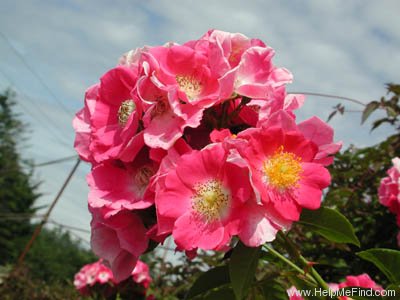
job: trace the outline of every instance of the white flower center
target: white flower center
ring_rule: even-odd
[[[196,192],[192,199],[192,206],[194,210],[204,217],[207,222],[211,222],[216,220],[221,217],[226,210],[228,206],[229,202],[229,193],[223,189],[222,185],[219,181],[215,180],[210,180],[204,183],[196,185],[195,190]]]
[[[192,100],[200,95],[203,87],[201,82],[193,76],[185,75],[177,75],[176,78],[176,83],[177,81],[179,87],[187,96],[190,100]]]

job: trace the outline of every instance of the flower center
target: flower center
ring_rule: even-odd
[[[301,176],[302,169],[301,164],[301,158],[292,153],[284,152],[283,147],[284,146],[280,146],[276,152],[269,158],[264,162],[263,170],[266,176],[267,183],[280,190],[284,190],[296,187],[298,186],[298,181],[300,180]]]
[[[190,100],[192,100],[198,96],[199,96],[202,90],[202,85],[200,81],[193,76],[185,75],[177,75],[176,78],[176,83],[177,81],[179,87],[187,96]]]
[[[148,166],[143,166],[137,173],[135,177],[135,181],[137,185],[144,188],[148,186],[150,179],[154,174],[154,172],[152,168]]]
[[[198,184],[195,188],[196,193],[193,197],[193,202],[192,206],[194,210],[204,217],[207,222],[213,221],[219,218],[226,208],[227,208],[229,199],[229,194],[223,189],[222,184],[218,181],[214,180],[210,180],[202,184]]]
[[[154,108],[151,112],[151,118],[155,118],[156,117],[164,114],[168,109],[168,105],[165,100],[159,99],[157,102],[157,103]]]
[[[135,110],[136,106],[133,100],[129,99],[122,102],[118,110],[118,121],[121,126],[125,126],[130,116],[133,112]]]
[[[99,278],[104,280],[108,279],[108,274],[106,272],[102,272],[99,274]]]
[[[146,190],[149,184],[151,178],[155,173],[153,168],[149,165],[145,165],[140,168],[139,169],[133,177],[133,181],[131,187],[132,191],[139,197],[143,197]]]
[[[240,59],[241,55],[241,51],[242,51],[241,47],[240,47],[237,46],[232,48],[230,55],[228,59],[229,62],[234,65],[237,65]]]

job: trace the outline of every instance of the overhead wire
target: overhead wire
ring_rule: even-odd
[[[32,165],[35,167],[41,167],[55,164],[60,163],[74,159],[77,159],[78,157],[77,155],[73,155],[71,156],[65,157],[49,161],[44,162],[42,163]]]
[[[31,65],[27,62],[25,58],[11,42],[7,37],[5,34],[0,31],[0,35],[14,53],[21,61],[24,65],[40,83],[52,98],[57,102],[59,107],[69,116],[73,114],[56,95],[52,90],[42,78]]]
[[[365,107],[367,104],[357,99],[336,95],[322,93],[312,92],[288,92],[288,94],[301,94],[311,96],[315,96],[327,98],[339,99],[354,103]]]
[[[21,254],[20,254],[16,268],[17,269],[21,266],[23,262],[26,255],[32,246],[34,242],[40,233],[44,225],[47,222],[52,211],[58,202],[67,186],[78,168],[81,161],[80,159],[77,159],[76,162],[61,187],[51,204],[48,208],[45,214],[40,223],[36,226],[35,230],[32,235],[31,239],[29,240]]]
[[[49,223],[63,227],[67,229],[73,230],[85,233],[91,233],[91,231],[86,229],[81,228],[74,226],[69,225],[61,223],[58,222],[53,219],[49,219],[48,222]]]
[[[33,167],[44,167],[50,165],[61,163],[75,159],[79,158],[78,157],[77,155],[73,155],[71,156],[65,157],[37,164],[29,165],[28,166],[28,167],[32,166]],[[20,168],[16,167],[14,168],[4,168],[0,170],[0,175],[2,175],[8,172],[20,171],[22,169]]]
[[[49,131],[59,143],[66,147],[71,148],[71,145],[68,144],[59,137],[65,136],[55,131],[58,127],[61,133],[63,130],[59,125],[59,124],[51,119],[48,115],[40,106],[40,105],[35,104],[32,98],[23,93],[17,89],[17,87],[15,83],[4,71],[0,69],[0,72],[3,76],[10,84],[12,86],[16,89],[17,95],[18,97],[18,94],[23,95],[26,99],[32,103],[32,107],[36,108],[41,115],[48,123],[52,125],[53,126],[43,126],[44,129]],[[40,124],[43,125],[42,121],[41,121],[36,117],[33,114],[23,103],[22,101],[18,101],[17,97],[17,102],[22,108],[28,114],[36,121]]]

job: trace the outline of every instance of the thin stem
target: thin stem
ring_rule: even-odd
[[[243,96],[241,101],[237,107],[233,110],[229,116],[229,119],[232,120],[238,115],[243,107],[251,101],[251,98],[245,97]],[[234,100],[237,98],[232,99]]]
[[[311,266],[308,260],[306,260],[301,254],[299,258],[300,261],[304,266],[305,267],[309,268],[310,272],[312,276],[318,284],[319,286],[325,290],[329,291],[330,289],[328,285],[323,279],[320,275],[316,270],[316,269]]]
[[[222,116],[220,118],[219,125],[219,129],[224,128],[227,126],[227,121],[226,123],[227,116],[227,112],[229,105],[229,101],[225,101],[222,105]]]
[[[280,238],[284,240],[285,244],[287,247],[288,252],[291,253],[296,256],[296,257],[305,269],[308,269],[313,279],[317,282],[319,286],[325,290],[329,291],[330,289],[328,285],[308,260],[302,256],[300,252],[296,246],[291,239],[288,238],[284,233],[280,232],[278,234]]]
[[[316,96],[329,98],[340,99],[354,103],[360,105],[364,107],[366,106],[366,104],[359,100],[347,97],[346,97],[335,95],[321,93],[307,92],[291,92],[287,94],[300,94],[312,96]]]
[[[317,282],[313,277],[306,273],[306,272],[291,261],[268,245],[264,245],[264,248],[269,252],[282,261],[301,274],[305,276],[314,283],[318,283]]]

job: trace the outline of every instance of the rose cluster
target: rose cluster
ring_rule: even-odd
[[[258,39],[252,39],[240,34],[211,30],[199,39],[180,44],[172,43],[133,50],[123,55],[116,67],[103,75],[98,83],[88,89],[85,96],[85,107],[76,114],[73,124],[76,132],[75,147],[81,158],[93,165],[92,171],[87,178],[90,189],[88,204],[92,217],[92,250],[109,263],[116,279],[121,280],[129,276],[141,254],[151,249],[171,235],[178,249],[193,257],[198,249],[223,251],[229,248],[232,237],[237,237],[248,246],[254,247],[273,240],[278,230],[287,230],[299,217],[303,208],[316,209],[320,207],[322,192],[330,183],[330,175],[326,167],[333,162],[333,156],[340,148],[342,143],[333,143],[333,129],[315,116],[298,124],[293,111],[303,104],[305,96],[286,93],[286,84],[293,80],[290,71],[273,65],[274,50]]]
[[[397,216],[397,222],[400,227],[400,158],[397,157],[392,160],[393,166],[387,172],[388,176],[382,179],[381,182],[378,193],[379,195],[379,200],[381,204],[389,208],[389,210]]]
[[[83,266],[77,274],[75,274],[74,281],[74,285],[79,292],[83,295],[90,295],[90,288],[98,284],[105,284],[109,282],[113,282],[113,276],[111,270],[104,265],[101,260],[97,261],[97,262]]]
[[[382,179],[380,185],[378,192],[379,198],[380,203],[385,206],[389,208],[390,212],[394,213],[397,218],[397,223],[400,227],[400,158],[396,157],[392,159],[393,166],[386,172],[388,176]],[[400,248],[400,231],[397,236],[397,242]]]
[[[356,287],[372,289],[376,291],[383,291],[384,289],[379,285],[372,280],[368,274],[365,273],[357,276],[347,276],[344,281],[338,284],[334,283],[327,284],[332,292],[336,292],[343,288],[350,287]],[[299,291],[293,286],[287,291],[290,300],[304,300]],[[350,300],[352,299],[346,296],[341,296],[337,299],[344,300]]]
[[[94,263],[83,266],[74,278],[74,285],[81,295],[92,295],[97,288],[99,292],[103,292],[103,294],[112,294],[118,287],[119,282],[116,282],[110,269],[104,264],[102,259]],[[136,285],[138,285],[142,288],[144,293],[147,290],[152,280],[150,276],[148,265],[141,261],[138,261],[131,275],[131,279],[127,279]],[[126,288],[126,282],[124,288]]]

